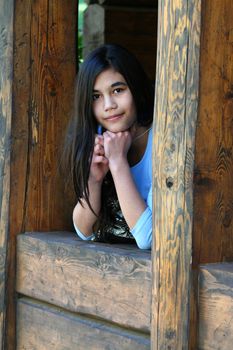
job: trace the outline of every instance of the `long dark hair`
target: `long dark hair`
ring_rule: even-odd
[[[137,114],[137,123],[142,126],[146,126],[151,124],[153,117],[154,92],[152,83],[145,73],[141,65],[136,58],[124,48],[118,45],[109,45],[102,45],[89,54],[81,66],[76,80],[74,110],[74,115],[70,124],[67,141],[68,143],[68,160],[75,191],[79,202],[83,199],[87,202],[90,208],[88,184],[88,180],[90,169],[90,161],[92,156],[95,136],[97,129],[97,123],[93,114],[92,105],[93,88],[97,76],[106,69],[111,68],[120,73],[125,79],[132,94],[136,108]],[[109,216],[103,207],[100,217],[103,217],[101,228]],[[107,187],[112,188],[112,184],[111,177],[108,173]],[[114,192],[113,188],[110,192]]]

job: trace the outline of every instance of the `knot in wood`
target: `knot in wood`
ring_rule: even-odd
[[[168,177],[166,180],[166,184],[167,188],[171,188],[173,186],[174,182],[172,177]]]

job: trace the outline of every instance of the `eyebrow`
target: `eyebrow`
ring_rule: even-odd
[[[111,85],[112,88],[115,87],[123,85],[126,86],[128,85],[124,82],[122,82],[118,81],[120,82],[115,82],[112,84]],[[100,90],[93,90],[93,92],[97,92]]]
[[[112,84],[111,87],[115,87],[121,85],[127,86],[127,84],[123,82],[116,82]]]

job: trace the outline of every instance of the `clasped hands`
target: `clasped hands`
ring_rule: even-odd
[[[113,172],[120,167],[123,163],[127,162],[127,154],[132,142],[132,135],[130,131],[125,131],[114,133],[109,131],[105,131],[102,135],[96,135],[90,171],[90,179],[96,182],[101,182],[109,170]]]

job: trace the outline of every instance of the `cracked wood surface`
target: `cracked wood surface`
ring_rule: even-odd
[[[6,311],[6,292],[7,274],[9,266],[7,251],[9,236],[9,206],[10,184],[10,143],[11,131],[12,109],[12,84],[13,62],[13,1],[0,1],[0,60],[1,64],[0,75],[0,348],[5,348],[5,334]]]
[[[61,307],[71,311],[91,315],[116,323],[125,327],[137,329],[149,333],[150,329],[151,287],[151,262],[150,251],[141,251],[135,246],[120,245],[112,244],[113,245],[80,241],[74,233],[35,233],[18,235],[17,262],[17,279],[16,286],[17,292]]]
[[[158,40],[156,77],[155,108],[156,121],[154,128],[153,170],[154,186],[154,200],[153,204],[154,220],[153,261],[152,320],[151,337],[153,350],[180,349],[188,349],[189,335],[189,316],[191,281],[192,253],[193,195],[193,178],[195,134],[198,106],[199,65],[200,33],[200,0],[171,1],[159,1],[158,18]]]

